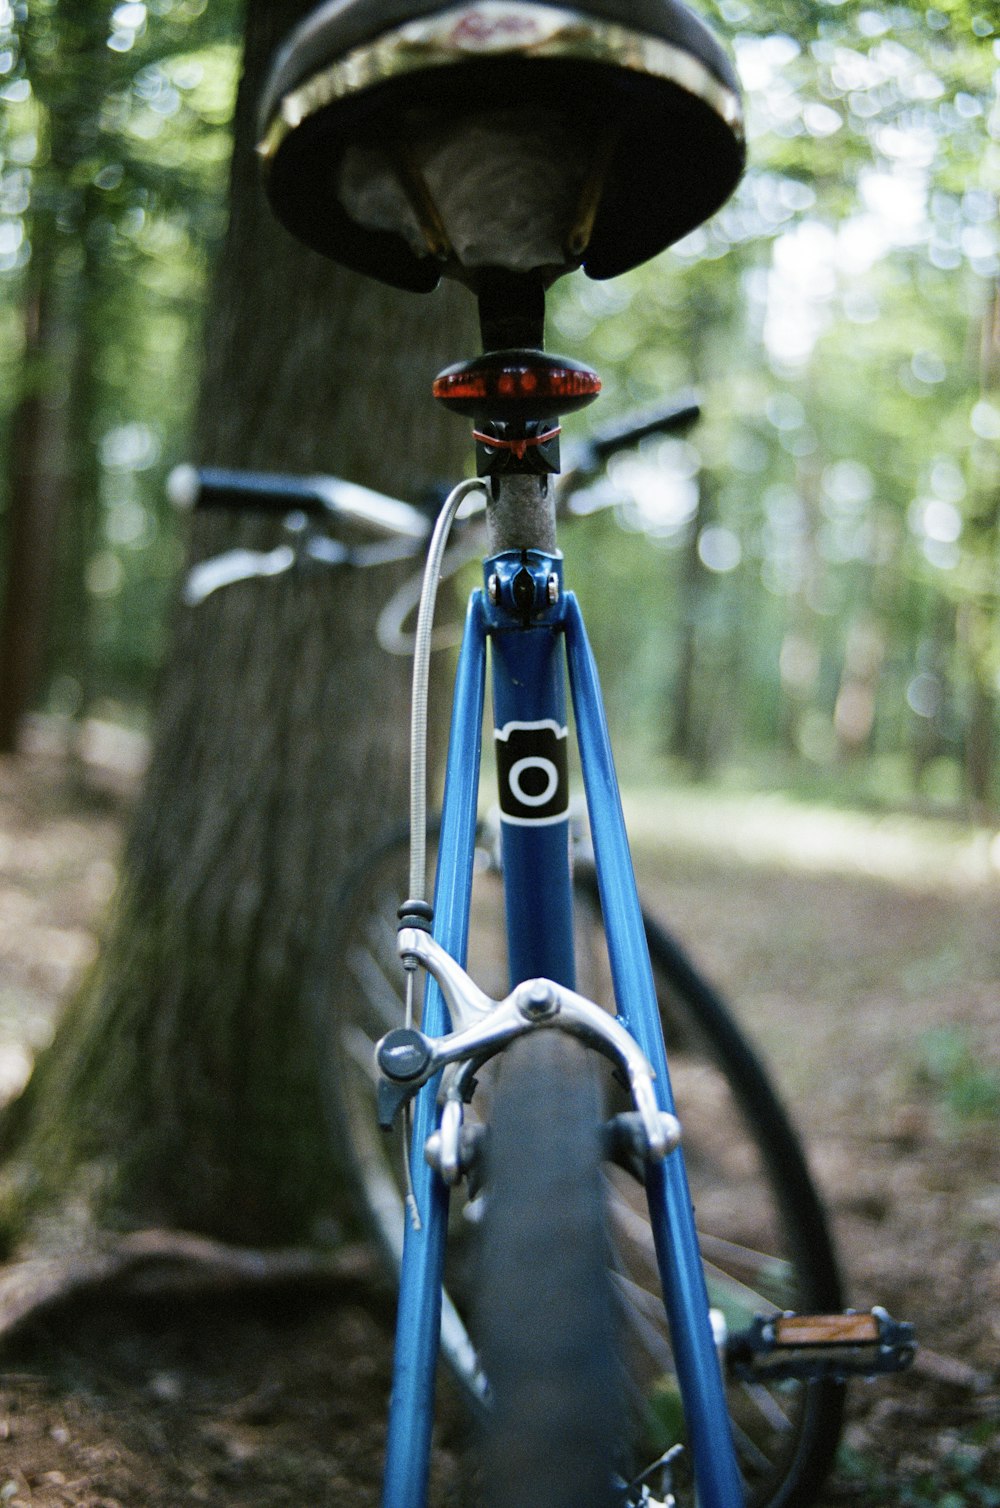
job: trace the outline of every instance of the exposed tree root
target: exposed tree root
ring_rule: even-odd
[[[28,1257],[0,1269],[0,1339],[5,1339],[44,1312],[84,1295],[106,1292],[149,1296],[172,1294],[191,1296],[287,1286],[302,1290],[350,1286],[365,1281],[377,1281],[378,1267],[368,1247],[352,1243],[327,1254],[300,1247],[266,1250],[232,1246],[191,1233],[162,1229],[147,1229],[99,1241],[68,1253]]]
[[[991,1386],[990,1375],[974,1368],[961,1359],[930,1350],[922,1345],[918,1349],[913,1365],[914,1373],[932,1383],[947,1388],[976,1395],[985,1393]]]
[[[304,1292],[378,1283],[382,1272],[369,1246],[354,1242],[325,1253],[302,1247],[259,1249],[233,1245],[179,1230],[150,1228],[116,1237],[93,1237],[89,1243],[71,1252],[27,1257],[0,1268],[0,1342],[44,1313],[82,1296],[106,1294],[153,1297],[171,1294],[190,1297],[286,1287]],[[989,1388],[989,1378],[964,1361],[920,1347],[912,1370],[928,1381],[960,1393],[981,1394]]]

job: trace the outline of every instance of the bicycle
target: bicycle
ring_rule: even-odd
[[[426,1501],[438,1337],[481,1416],[480,1497],[494,1508],[596,1508],[697,1502],[707,1508],[803,1504],[815,1493],[837,1441],[844,1378],[900,1368],[913,1356],[913,1332],[881,1311],[842,1315],[835,1258],[800,1148],[766,1077],[723,1006],[667,935],[644,918],[635,885],[595,667],[555,537],[560,418],[598,396],[596,373],[543,351],[545,287],[574,266],[606,278],[646,259],[713,213],[737,183],[743,159],[738,85],[716,40],[678,0],[583,0],[574,6],[493,0],[442,7],[439,0],[334,0],[308,17],[279,54],[261,107],[268,190],[279,219],[315,249],[401,287],[430,292],[444,272],[468,282],[478,300],[484,355],[445,369],[433,396],[473,421],[478,477],[451,492],[431,535],[415,631],[409,884],[398,893],[396,841],[368,860],[344,903],[335,956],[361,969],[360,987],[337,982],[331,1091],[348,1161],[377,1231],[399,1265],[400,1295],[383,1504],[397,1508]],[[488,536],[483,585],[469,601],[456,675],[433,906],[425,895],[427,674],[436,591],[449,532],[463,501],[484,499]],[[479,825],[477,786],[489,640],[501,828],[499,864]],[[507,939],[466,970],[476,890],[500,875]],[[574,863],[569,788],[568,679],[595,857]],[[450,1190],[464,1183],[478,1236],[473,1274],[445,1266]],[[317,510],[337,511],[336,485],[266,478],[246,490],[284,505],[295,492]],[[389,1172],[372,1139],[373,1108],[382,1127],[411,1126],[402,1180]],[[411,544],[422,532],[408,513],[391,522],[370,494],[353,508]],[[685,1159],[699,1190],[699,1214],[737,1222],[698,1237]],[[657,195],[646,192],[639,163],[652,150],[664,163]],[[351,552],[306,534],[297,549],[318,559]],[[679,1120],[663,1043],[666,1034],[685,1099]],[[487,991],[477,984],[504,951],[507,977]],[[491,177],[506,188],[484,216],[482,183]],[[240,479],[227,473],[216,498],[239,501]],[[291,543],[265,569],[284,570],[297,553]],[[398,928],[387,921],[385,888],[400,905]],[[742,1127],[735,1145],[725,1137],[724,1114]],[[392,984],[386,946],[402,966]]]

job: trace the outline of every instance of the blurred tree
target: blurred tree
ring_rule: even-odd
[[[88,284],[92,255],[85,205],[86,192],[74,178],[87,154],[108,82],[107,18],[96,5],[69,8],[44,5],[30,15],[8,14],[9,41],[15,43],[23,81],[30,90],[37,134],[22,231],[31,250],[22,292],[23,352],[17,396],[14,400],[8,456],[6,575],[0,631],[0,751],[14,750],[21,716],[35,694],[51,623],[59,537],[67,494],[82,505],[84,488],[73,484],[67,470],[87,453],[79,445],[87,430],[88,383],[72,380],[85,358],[83,331],[74,328],[67,292],[69,283]]]
[[[76,687],[75,710],[84,711],[97,657],[97,610],[101,597],[100,548],[103,524],[101,443],[110,388],[124,385],[113,374],[122,338],[136,345],[137,310],[134,289],[149,283],[143,269],[158,225],[199,222],[212,173],[210,110],[183,109],[181,93],[193,94],[203,62],[180,91],[169,76],[183,72],[179,45],[197,47],[204,59],[235,24],[234,4],[213,5],[210,20],[199,0],[174,0],[159,7],[151,25],[144,5],[110,5],[107,0],[42,0],[30,7],[0,8],[0,56],[7,79],[2,91],[10,109],[0,205],[5,227],[17,237],[17,254],[3,270],[24,331],[7,426],[5,585],[0,623],[0,749],[14,749],[22,714],[37,700],[52,666]],[[163,140],[172,124],[182,143],[179,154]],[[132,404],[138,399],[133,364],[125,383]],[[159,382],[167,378],[162,351]]]
[[[969,661],[971,688],[966,766],[970,795],[975,811],[987,820],[992,811],[996,774],[998,688],[1000,684],[1000,630],[997,623],[998,584],[997,576],[1000,565],[1000,474],[994,445],[992,452],[981,453],[973,458],[973,502],[969,521],[970,549],[974,563],[974,577],[971,591],[961,607],[960,628]],[[978,428],[992,429],[990,416],[999,411],[990,400],[1000,392],[1000,281],[998,277],[983,315],[978,350],[980,391]]]
[[[159,703],[152,758],[102,956],[4,1124],[4,1207],[12,1243],[39,1240],[45,1211],[82,1202],[96,1223],[175,1225],[246,1243],[307,1241],[338,1194],[320,1112],[312,1018],[337,960],[329,955],[329,928],[340,885],[369,834],[405,808],[408,663],[388,660],[372,637],[375,609],[399,579],[398,572],[336,569],[229,587],[197,608],[178,608]],[[211,303],[196,450],[204,461],[311,472],[326,469],[411,498],[459,468],[466,443],[461,427],[431,404],[429,383],[437,368],[473,345],[473,301],[454,288],[422,300],[340,271],[299,247],[273,222],[264,201],[253,150],[255,103],[268,60],[284,32],[309,7],[302,0],[250,0],[235,129],[230,219]],[[235,543],[268,547],[276,541],[274,524],[198,517],[192,535],[196,558]]]

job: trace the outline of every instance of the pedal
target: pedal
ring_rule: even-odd
[[[896,1321],[878,1305],[869,1312],[848,1312],[841,1314],[802,1315],[791,1313],[756,1317],[746,1329],[727,1336],[725,1354],[728,1373],[741,1380],[824,1379],[844,1380],[851,1375],[869,1377],[905,1370],[912,1362],[917,1348],[913,1324]]]

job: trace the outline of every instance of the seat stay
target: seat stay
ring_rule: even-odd
[[[406,1215],[382,1503],[383,1508],[423,1508],[426,1503],[433,1420],[434,1384],[438,1353],[449,1189],[424,1159],[424,1147],[439,1124],[438,1075],[422,1089],[415,1101],[411,1147],[413,1201]],[[435,894],[434,937],[450,955],[463,964],[466,957],[478,811],[479,763],[486,666],[485,618],[478,593],[470,601],[455,682]],[[432,1035],[442,1035],[450,1025],[439,986],[430,978],[424,1002],[423,1028]]]
[[[675,1113],[657,1000],[596,667],[577,600],[567,595],[565,629],[570,684],[612,975],[619,1012],[654,1070],[658,1105],[663,1112]],[[736,1461],[721,1368],[710,1321],[708,1296],[682,1152],[679,1148],[663,1160],[646,1163],[646,1194],[692,1455],[700,1508],[740,1508],[744,1495]]]

